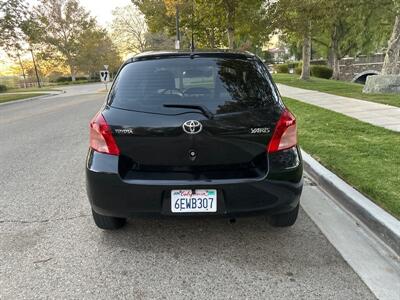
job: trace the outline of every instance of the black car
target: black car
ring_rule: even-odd
[[[284,105],[267,69],[257,56],[250,53],[226,51],[198,51],[192,52],[170,51],[166,52],[148,52],[137,55],[122,65],[112,85],[104,105],[90,123],[90,145],[86,166],[87,191],[96,225],[104,229],[115,229],[121,227],[130,216],[226,216],[233,219],[241,215],[265,214],[273,226],[289,226],[295,223],[299,208],[299,200],[303,186],[301,153],[297,144],[296,119]]]

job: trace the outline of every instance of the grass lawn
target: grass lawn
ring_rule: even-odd
[[[349,82],[323,79],[314,77],[307,81],[299,80],[299,75],[285,74],[272,74],[275,82],[284,84],[295,87],[319,91],[342,96],[348,97],[395,106],[400,107],[400,94],[366,94],[362,93],[363,85]]]
[[[17,100],[34,97],[46,94],[44,92],[43,94],[37,93],[28,94],[30,93],[26,94],[0,94],[0,103],[12,101]]]
[[[284,98],[285,103],[297,117],[299,129],[299,140],[301,147],[321,163],[371,199],[376,203],[400,219],[400,133],[395,132],[371,125],[343,115],[328,110],[287,98]]]
[[[47,86],[45,87],[39,88],[35,87],[31,88],[13,88],[7,89],[8,90],[4,92],[6,93],[10,93],[25,92],[37,92],[44,91],[44,92],[52,90],[59,90],[52,87]],[[1,96],[1,92],[0,94]]]

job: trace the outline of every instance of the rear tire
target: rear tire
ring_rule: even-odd
[[[106,216],[96,213],[92,208],[92,213],[94,221],[98,228],[109,230],[114,230],[122,227],[126,223],[126,219],[124,218]]]
[[[269,221],[270,225],[276,227],[288,227],[294,225],[297,219],[298,214],[299,210],[299,204],[298,204],[295,209],[286,213],[279,214],[270,216]]]

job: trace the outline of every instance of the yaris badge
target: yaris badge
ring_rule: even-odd
[[[184,122],[182,126],[183,130],[188,134],[196,134],[201,132],[202,130],[202,125],[199,121],[195,120],[189,120],[185,122]]]

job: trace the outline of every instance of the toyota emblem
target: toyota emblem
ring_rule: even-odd
[[[196,134],[201,132],[202,130],[202,125],[199,121],[195,120],[189,120],[185,122],[184,122],[182,126],[183,130],[188,134]]]

